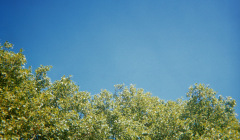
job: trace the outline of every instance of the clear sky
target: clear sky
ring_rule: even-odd
[[[80,90],[91,92],[92,95],[98,93],[103,89],[107,89],[114,93],[114,85],[124,83],[127,85],[135,84],[137,88],[142,88],[152,93],[153,95],[166,100],[174,100],[185,96],[189,86],[195,83],[201,83],[208,84],[220,95],[233,97],[237,101],[238,105],[236,109],[238,114],[240,114],[240,54],[240,0],[205,0],[201,1],[195,0],[104,0],[50,0],[0,0],[0,42],[3,43],[7,40],[14,44],[14,50],[17,52],[20,48],[24,48],[24,53],[28,61],[27,66],[33,66],[34,69],[41,65],[52,65],[53,67],[48,75],[53,81],[58,80],[64,75],[73,75],[73,81],[80,86]]]

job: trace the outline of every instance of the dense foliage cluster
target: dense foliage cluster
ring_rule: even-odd
[[[216,97],[216,92],[207,86],[200,84],[196,84],[190,87],[187,94],[188,100],[165,101],[153,96],[149,93],[132,85],[129,87],[122,85],[115,85],[115,91],[113,94],[106,90],[102,90],[99,94],[92,96],[87,92],[83,91],[79,91],[79,87],[68,77],[63,76],[60,80],[54,81],[52,84],[46,73],[50,70],[50,66],[40,66],[33,74],[31,68],[25,68],[26,59],[21,50],[18,54],[9,50],[13,47],[10,43],[6,42],[0,49],[0,139],[7,139],[11,138],[16,139],[155,139],[178,139],[188,140],[195,139],[240,139],[240,126],[234,110],[235,100],[230,98]]]

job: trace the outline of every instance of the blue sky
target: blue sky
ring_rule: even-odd
[[[3,43],[7,40],[14,44],[14,52],[23,47],[28,62],[27,65],[36,68],[41,65],[52,65],[53,67],[48,75],[53,81],[59,79],[64,75],[73,75],[73,81],[80,86],[80,90],[88,91],[92,94],[99,93],[101,89],[107,89],[114,92],[113,85],[123,83],[127,85],[134,84],[138,87],[150,91],[153,95],[166,100],[174,100],[185,96],[189,86],[195,83],[201,83],[208,84],[220,95],[233,97],[238,102],[237,112],[239,115],[240,93],[240,55],[240,1],[236,0],[217,0],[207,1],[187,0],[183,1],[171,0],[167,1],[163,0],[123,0],[119,1],[115,0],[91,0],[87,1],[79,0],[74,1],[60,0],[54,1],[40,0],[21,0],[0,0],[0,42]]]

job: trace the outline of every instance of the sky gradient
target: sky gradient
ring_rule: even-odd
[[[236,0],[223,0],[201,1],[193,0],[179,1],[171,0],[167,1],[161,0],[123,0],[119,1],[115,0],[82,0],[74,1],[60,0],[54,1],[40,0],[0,0],[0,42],[3,43],[7,40],[14,44],[14,51],[18,51],[22,47],[27,60],[27,66],[32,66],[33,70],[41,65],[52,65],[53,67],[48,75],[53,81],[58,80],[64,75],[73,75],[72,79],[76,84],[80,86],[80,90],[92,92],[90,94],[97,94],[103,89],[107,89],[114,93],[114,85],[124,83],[126,85],[135,84],[137,88],[142,88],[152,93],[153,95],[165,100],[175,100],[178,98],[185,97],[189,87],[195,83],[201,83],[208,84],[220,95],[233,97],[237,102],[236,112],[240,115],[240,54],[240,1]]]

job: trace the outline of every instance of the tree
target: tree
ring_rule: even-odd
[[[214,90],[203,84],[196,84],[190,87],[187,94],[188,100],[177,99],[176,101],[165,101],[153,96],[149,93],[132,85],[128,87],[122,84],[115,85],[115,94],[103,89],[99,94],[92,96],[87,91],[79,91],[79,87],[72,81],[70,77],[63,76],[60,80],[57,80],[51,83],[47,73],[51,68],[51,66],[40,66],[33,74],[31,68],[25,68],[26,59],[21,50],[17,53],[10,51],[13,45],[7,42],[0,48],[0,139],[92,139],[173,139],[240,139],[240,125],[234,109],[237,102],[230,97],[224,99],[221,95],[217,98]]]
[[[18,53],[11,52],[12,44],[7,42],[2,46],[0,48],[0,69],[1,73],[0,94],[0,110],[1,108],[0,117],[0,138],[16,138],[31,139],[38,138],[42,139],[46,138],[61,139],[71,138],[73,136],[78,136],[76,132],[82,131],[80,126],[80,121],[83,122],[79,118],[79,113],[86,114],[89,104],[90,95],[86,92],[79,92],[79,87],[74,84],[70,79],[70,77],[63,76],[60,81],[56,81],[52,84],[47,76],[47,72],[52,67],[48,66],[40,66],[33,75],[30,68],[26,69],[24,66],[26,62],[25,56],[22,54],[22,50]]]
[[[188,130],[185,134],[189,137],[205,139],[205,138],[214,139],[232,139],[239,138],[240,127],[239,126],[239,122],[236,117],[236,112],[235,114],[234,106],[236,105],[236,101],[229,97],[225,99],[221,96],[218,98],[216,98],[216,92],[212,89],[207,86],[203,84],[196,84],[190,87],[187,96],[189,99],[185,107],[185,111],[183,113],[183,117],[188,124]]]

